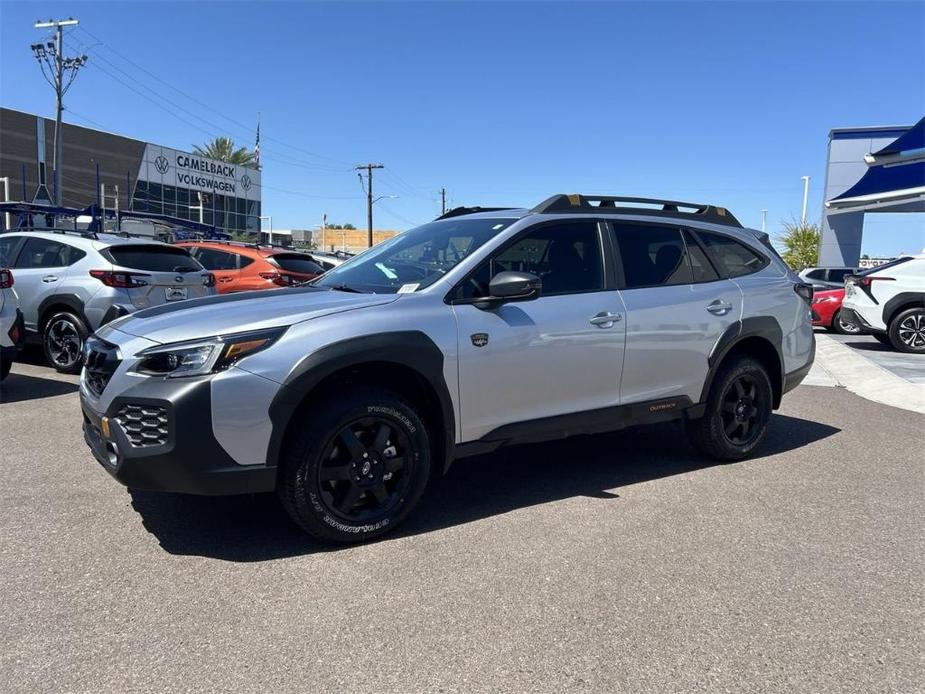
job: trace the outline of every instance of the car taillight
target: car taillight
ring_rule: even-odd
[[[207,273],[203,278],[203,285],[206,287],[214,287],[216,283],[216,279],[214,273]]]
[[[20,341],[21,333],[19,321],[16,321],[12,326],[8,332],[9,338],[14,345]]]
[[[141,278],[151,276],[143,273],[135,273],[120,271],[96,270],[92,270],[88,273],[93,277],[101,281],[104,285],[116,288],[135,288],[149,285],[147,281]]]
[[[14,284],[14,279],[12,273],[9,269],[2,269],[0,272],[0,289],[6,289],[11,288]]]
[[[804,283],[798,283],[794,285],[794,291],[808,303],[812,303],[814,291],[812,285]]]
[[[293,276],[276,272],[261,272],[259,274],[261,278],[268,280],[279,286],[291,286],[293,283]]]

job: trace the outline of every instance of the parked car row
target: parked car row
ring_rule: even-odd
[[[231,242],[184,242],[172,245],[142,238],[68,231],[12,231],[0,235],[0,268],[4,268],[0,328],[0,374],[8,371],[17,344],[25,338],[41,343],[48,363],[62,373],[78,373],[83,365],[84,346],[89,335],[108,322],[141,309],[220,293],[277,288],[312,280],[343,261],[319,254],[317,258],[306,252]],[[15,340],[11,340],[9,331],[15,322]],[[12,289],[15,274],[16,290]]]
[[[844,287],[815,292],[811,307],[812,324],[843,334],[869,334],[882,343],[902,352],[913,353],[925,353],[925,255],[907,255],[880,266],[841,275],[846,268],[811,268],[802,272],[801,277],[815,283],[823,277],[844,276]]]

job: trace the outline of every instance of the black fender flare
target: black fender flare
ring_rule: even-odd
[[[890,324],[903,305],[912,304],[925,305],[925,293],[917,292],[902,292],[893,297],[884,305],[883,312],[883,318],[887,332],[890,328]]]
[[[75,294],[54,294],[45,298],[38,307],[36,325],[37,330],[41,333],[43,328],[42,323],[42,318],[48,309],[54,305],[62,305],[67,307],[73,311],[84,323],[90,329],[89,323],[84,313],[84,304],[80,297]]]
[[[444,358],[442,351],[427,335],[419,331],[396,331],[352,338],[332,343],[304,357],[295,367],[274,398],[269,409],[272,431],[267,453],[267,465],[277,466],[285,437],[290,421],[308,394],[328,377],[347,368],[373,362],[393,363],[411,369],[426,380],[439,402],[443,428],[443,438],[440,442],[444,460],[438,462],[444,472],[452,461],[455,444],[455,417],[453,403],[443,374]]]
[[[781,350],[783,333],[777,320],[769,316],[756,316],[737,321],[727,327],[714,346],[708,358],[708,372],[701,393],[699,404],[705,404],[717,372],[725,357],[737,345],[747,338],[756,337],[763,338],[772,346],[777,356],[780,382],[773,384],[775,396],[773,406],[778,408],[784,385],[784,362]]]

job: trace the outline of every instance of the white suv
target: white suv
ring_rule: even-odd
[[[903,256],[886,264],[846,278],[846,292],[842,310],[845,318],[883,343],[891,345],[899,351],[913,353],[925,353],[925,255]]]

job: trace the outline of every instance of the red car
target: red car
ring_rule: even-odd
[[[815,292],[812,300],[811,311],[812,325],[822,327],[841,334],[859,334],[861,330],[851,323],[841,320],[840,312],[845,295],[845,288],[835,289]]]
[[[325,268],[309,254],[293,250],[233,242],[213,241],[180,242],[176,245],[184,248],[215,276],[218,293],[224,293],[285,287],[313,279],[324,272]]]

